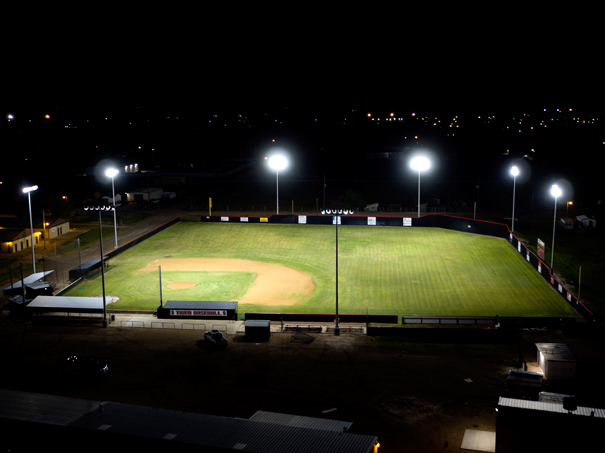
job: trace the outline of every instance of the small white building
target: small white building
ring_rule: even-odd
[[[371,203],[373,204],[368,204],[366,205],[364,210],[373,212],[378,211],[379,203]]]
[[[543,373],[545,380],[575,380],[576,370],[576,360],[574,356],[566,345],[562,343],[536,343],[538,363]]]

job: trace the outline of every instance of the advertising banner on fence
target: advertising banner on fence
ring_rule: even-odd
[[[307,216],[306,216],[300,215],[302,216],[298,216],[298,223],[301,224],[306,224],[307,222]]]
[[[403,226],[412,226],[412,218],[403,218]]]
[[[367,219],[368,225],[376,225],[376,217],[368,217]]]
[[[542,241],[538,238],[537,241],[538,245],[537,246],[538,257],[543,260],[545,259],[544,256],[545,251],[544,242]]]
[[[216,316],[223,317],[227,316],[227,310],[170,310],[170,316]]]

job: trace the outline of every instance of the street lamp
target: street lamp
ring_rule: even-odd
[[[425,156],[419,156],[412,159],[410,164],[411,168],[418,172],[418,217],[420,217],[420,173],[429,169],[430,167],[430,161]]]
[[[104,268],[103,243],[102,233],[101,212],[104,211],[114,210],[115,213],[115,208],[107,206],[85,206],[83,210],[95,210],[99,212],[99,225],[100,247],[101,266],[102,280],[102,286],[103,308],[103,327],[106,328],[108,327],[107,311],[106,306],[106,293],[105,289]]]
[[[553,230],[552,250],[551,253],[551,273],[553,272],[554,254],[555,233],[556,219],[556,215],[557,199],[562,193],[562,192],[556,184],[551,186],[551,194],[555,199],[554,209]]]
[[[519,174],[519,170],[517,166],[513,166],[510,171],[511,175],[513,175],[514,180],[513,191],[513,200],[512,221],[512,225],[511,232],[514,233],[515,208],[515,198],[516,182],[516,178]]]
[[[36,271],[35,259],[34,240],[33,223],[32,219],[31,200],[31,192],[37,190],[39,186],[35,185],[34,186],[28,187],[23,188],[23,193],[27,193],[28,197],[30,224],[31,239],[32,253],[33,272],[35,275]]]
[[[288,163],[286,158],[282,155],[273,155],[268,161],[269,166],[276,171],[276,175],[277,197],[277,214],[279,214],[279,191],[278,176],[279,170],[282,170],[286,168]]]
[[[107,169],[106,172],[106,176],[110,177],[112,182],[112,195],[113,201],[114,221],[114,225],[115,245],[115,249],[119,248],[118,247],[117,227],[116,214],[115,197],[114,182],[114,178],[119,172],[119,170],[115,169]]]

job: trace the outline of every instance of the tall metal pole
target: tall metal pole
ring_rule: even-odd
[[[78,250],[78,254],[79,268],[80,272],[82,268],[81,261],[81,253],[80,242],[80,238],[77,238]]]
[[[418,172],[418,217],[420,217],[420,169]]]
[[[512,221],[512,225],[511,232],[514,233],[514,229],[515,213],[515,200],[516,182],[516,175],[514,175],[513,197],[513,204]]]
[[[112,181],[112,195],[113,199],[114,217],[114,225],[115,245],[115,249],[119,248],[118,247],[117,225],[116,210],[115,198],[114,181],[114,176],[111,177]]]
[[[278,175],[278,169],[276,169],[276,176],[277,194],[277,202],[276,200],[277,208],[277,214],[279,214],[279,192]]]
[[[554,256],[554,251],[555,235],[556,217],[557,197],[555,196],[554,214],[553,225],[553,238],[552,242],[551,261],[551,273],[553,272]]]
[[[339,216],[334,216],[336,225],[336,275],[336,293],[335,291],[336,299],[336,314],[334,334],[335,336],[339,336],[340,332],[339,324],[338,301],[339,303],[338,295],[339,297],[338,290],[338,234],[338,226]]]
[[[100,245],[101,268],[102,278],[102,286],[103,308],[103,327],[106,328],[108,327],[107,313],[106,306],[106,296],[105,287],[104,270],[103,247],[102,233],[101,214],[101,210],[99,210],[99,223]]]
[[[28,192],[29,216],[30,214],[30,226],[31,238],[32,254],[33,272],[35,275],[36,271],[35,259],[34,242],[33,222],[32,218],[31,201],[31,192]]]
[[[160,307],[163,307],[162,292],[161,274],[161,265],[159,265],[159,277],[160,295]]]

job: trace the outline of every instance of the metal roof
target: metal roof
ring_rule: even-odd
[[[575,357],[566,345],[562,343],[535,343],[538,349],[547,360],[552,361],[576,361]]]
[[[578,405],[576,411],[571,411],[564,409],[562,404],[558,403],[535,401],[501,397],[500,396],[498,406],[540,411],[575,415],[599,418],[605,418],[605,409],[579,406]]]
[[[239,302],[229,301],[183,301],[167,300],[163,305],[163,309],[236,309]]]
[[[234,451],[251,451],[263,453],[301,453],[305,452],[322,453],[371,453],[378,437],[323,429],[300,426],[288,426],[282,423],[263,422],[250,419],[232,418],[143,407],[110,402],[95,401],[0,389],[0,417],[61,425],[66,427],[108,432],[149,439],[155,439],[193,445],[222,448]],[[313,425],[312,418],[292,416],[297,424]],[[278,420],[287,420],[287,414],[272,414]],[[321,422],[334,422],[326,419]]]
[[[156,409],[112,403],[106,403],[101,410],[89,413],[69,425],[73,427],[146,437],[234,450],[261,452],[287,452],[291,453],[304,452],[357,452],[370,453],[377,438],[373,436],[346,433],[260,422],[251,420]]]
[[[103,297],[77,297],[55,296],[37,296],[34,300],[27,305],[28,309],[36,309],[46,311],[59,311],[63,312],[67,311],[74,312],[103,312]],[[109,296],[105,296],[106,305],[112,303],[113,297]]]
[[[53,272],[52,270],[50,271],[40,272],[32,274],[24,278],[23,281],[26,285],[30,284],[42,279],[47,275]],[[19,278],[19,280],[12,284],[12,288],[10,284],[7,286],[3,288],[3,290],[8,289],[22,288],[21,287],[22,282]]]
[[[98,401],[64,397],[12,390],[0,389],[0,418],[4,418],[66,426],[84,413],[98,408],[102,401]]]
[[[317,429],[326,431],[343,432],[344,428],[348,429],[352,426],[352,422],[348,422],[335,420],[301,416],[261,411],[257,411],[250,419],[251,420],[260,422],[278,424],[286,426],[291,426],[312,429]]]

